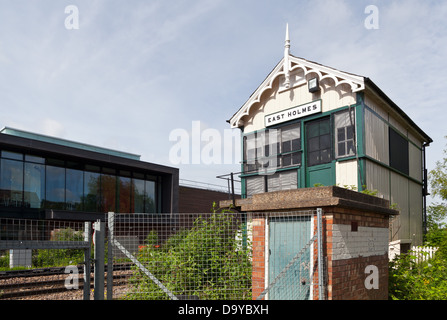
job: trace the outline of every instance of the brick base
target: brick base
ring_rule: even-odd
[[[363,257],[332,261],[332,272],[329,274],[331,287],[327,289],[331,291],[331,300],[386,300],[388,297],[388,255]],[[378,269],[378,289],[371,288],[369,289],[365,286],[365,282],[370,274],[370,272],[365,273],[365,269],[370,265],[376,266]]]

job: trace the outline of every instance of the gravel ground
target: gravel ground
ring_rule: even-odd
[[[83,300],[83,290],[67,290],[60,292],[51,293],[32,296],[17,297],[8,299],[1,299],[1,291],[0,294],[0,300]],[[28,278],[17,277],[17,278],[4,279],[0,281],[0,284],[5,285],[15,284],[20,285],[21,282],[40,281],[38,282],[65,279],[66,275],[53,275],[51,276],[33,277],[32,279]],[[113,299],[118,299],[127,293],[128,289],[128,285],[119,284],[113,286]],[[91,300],[93,300],[93,289],[91,289]],[[36,285],[36,289],[40,288]],[[16,290],[20,290],[19,288]]]

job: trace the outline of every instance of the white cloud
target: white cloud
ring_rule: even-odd
[[[39,133],[50,136],[64,138],[65,136],[65,130],[64,125],[57,121],[49,118],[45,118],[39,125],[41,129]]]

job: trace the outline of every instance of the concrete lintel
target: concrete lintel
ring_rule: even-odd
[[[281,191],[256,194],[247,199],[237,199],[235,203],[238,210],[245,212],[305,209],[321,207],[338,207],[355,209],[389,215],[397,215],[399,212],[390,208],[390,202],[384,199],[354,191],[334,186],[327,187],[305,188]],[[220,208],[229,208],[233,201],[220,201]]]

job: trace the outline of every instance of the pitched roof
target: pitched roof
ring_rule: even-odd
[[[277,78],[293,72],[299,69],[303,71],[305,76],[312,73],[316,75],[319,79],[319,81],[329,78],[333,80],[336,86],[344,84],[349,84],[353,92],[357,92],[364,89],[364,77],[350,73],[344,72],[324,65],[291,55],[289,55],[287,61],[284,57],[281,60],[270,73],[257,89],[253,93],[240,109],[228,121],[232,128],[239,127],[239,122],[243,116],[248,115],[251,108],[254,104],[260,101],[262,95],[266,90],[271,89],[274,81]],[[289,68],[285,68],[287,64]]]
[[[252,106],[260,101],[263,93],[267,90],[272,88],[274,80],[280,77],[300,69],[304,72],[304,76],[312,73],[316,75],[320,82],[325,79],[329,78],[333,80],[335,87],[340,85],[347,84],[351,87],[352,92],[359,92],[363,91],[367,88],[378,95],[381,98],[393,109],[429,143],[434,142],[424,131],[417,126],[411,118],[388,97],[372,80],[367,77],[346,72],[295,56],[289,54],[286,58],[282,58],[256,90],[252,93],[248,99],[228,121],[233,129],[242,126],[241,120],[244,116],[248,115]],[[285,68],[287,64],[289,68]],[[298,83],[300,86],[302,83]]]

